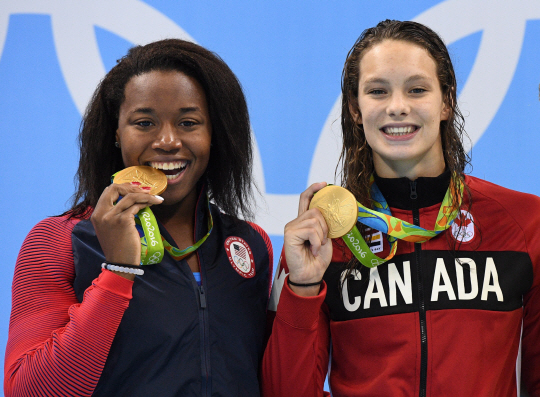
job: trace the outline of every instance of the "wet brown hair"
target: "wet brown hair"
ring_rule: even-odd
[[[446,169],[452,173],[450,188],[453,192],[458,192],[459,184],[464,183],[464,194],[467,198],[467,210],[470,211],[472,200],[470,192],[464,181],[465,166],[470,165],[470,157],[464,150],[463,139],[468,137],[464,129],[464,118],[457,104],[457,84],[453,65],[446,46],[440,37],[432,30],[424,25],[409,21],[385,20],[371,28],[364,30],[347,55],[342,75],[342,110],[341,117],[343,144],[340,160],[343,169],[341,181],[342,185],[352,192],[358,201],[367,207],[373,208],[370,198],[370,177],[374,172],[373,152],[366,139],[363,126],[355,122],[355,115],[351,113],[351,108],[358,109],[358,91],[360,75],[360,62],[366,51],[386,40],[396,40],[411,43],[425,49],[434,60],[444,103],[448,106],[450,112],[447,120],[441,120],[440,129],[443,153]],[[364,266],[359,266],[358,260],[353,256],[345,266],[347,272],[344,280],[348,278],[353,270],[368,271]],[[454,255],[460,244],[454,240],[448,241],[451,251]],[[452,199],[458,195],[452,194],[451,206],[455,209],[458,207],[459,201]],[[359,229],[365,239],[369,239],[364,226],[360,224]]]
[[[456,189],[460,182],[464,182],[464,170],[470,159],[463,146],[463,139],[466,135],[464,128],[464,119],[457,105],[456,80],[454,69],[446,46],[440,37],[432,30],[426,26],[415,22],[407,21],[386,20],[381,22],[374,27],[364,30],[347,55],[342,75],[342,110],[341,119],[343,138],[343,144],[340,160],[343,166],[342,185],[351,191],[364,206],[371,207],[369,188],[370,175],[374,172],[374,167],[372,150],[366,140],[362,124],[355,123],[355,118],[349,109],[358,107],[358,90],[360,74],[360,62],[365,52],[385,40],[396,40],[408,42],[425,49],[434,60],[436,64],[436,68],[444,103],[450,108],[449,119],[441,121],[440,128],[444,158],[446,167],[453,175],[451,188]],[[453,206],[457,207],[457,202],[452,202]]]

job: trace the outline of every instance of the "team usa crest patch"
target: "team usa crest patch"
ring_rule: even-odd
[[[474,239],[475,234],[474,221],[472,216],[469,212],[465,210],[461,210],[461,212],[452,224],[451,229],[452,235],[456,241],[463,243],[467,243]]]
[[[238,274],[245,278],[252,278],[255,274],[255,266],[252,251],[246,241],[239,237],[231,236],[226,239],[224,245],[227,255],[232,266]]]

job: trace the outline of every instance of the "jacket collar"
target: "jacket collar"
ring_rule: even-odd
[[[198,197],[195,209],[194,236],[194,241],[200,240],[208,231],[208,215],[207,192],[207,188],[206,184],[201,184],[197,187],[198,191]],[[178,246],[174,240],[158,219],[158,221],[160,232],[167,241],[173,246],[178,247]]]
[[[436,177],[419,177],[414,182],[405,177],[401,178],[383,178],[374,174],[376,184],[387,201],[388,205],[393,208],[411,210],[414,208],[422,208],[431,206],[442,202],[450,183],[451,174],[449,170]],[[414,198],[414,191],[416,191],[416,198]]]

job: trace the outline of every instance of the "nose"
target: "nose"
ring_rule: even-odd
[[[177,130],[175,125],[169,124],[171,123],[166,123],[159,128],[158,132],[152,145],[152,149],[175,153],[181,149],[182,145],[180,135]]]
[[[387,114],[394,117],[405,116],[410,113],[410,107],[406,95],[400,92],[393,92],[389,99],[387,110]]]

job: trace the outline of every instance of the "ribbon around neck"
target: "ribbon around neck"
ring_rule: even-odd
[[[148,265],[160,263],[163,258],[165,249],[174,260],[179,261],[198,249],[206,240],[213,230],[213,219],[211,213],[209,200],[207,195],[206,199],[208,216],[208,232],[199,240],[193,245],[181,250],[171,245],[161,234],[154,215],[149,207],[143,208],[135,217],[136,224],[139,232],[141,243],[141,265]]]
[[[386,200],[375,183],[373,174],[370,179],[371,186],[370,191],[372,201],[376,210],[370,209],[357,202],[358,208],[358,221],[369,228],[385,233],[391,246],[389,255],[384,259],[374,255],[356,226],[342,238],[356,258],[365,266],[370,268],[375,267],[393,258],[397,250],[398,239],[415,243],[424,243],[449,228],[456,218],[462,203],[463,191],[463,182],[459,180],[457,190],[451,182],[443,200],[433,230],[428,230],[392,216],[390,209]],[[457,198],[457,207],[452,205]]]
[[[136,227],[139,233],[141,244],[141,265],[150,265],[160,263],[163,259],[165,250],[169,253],[172,258],[179,261],[198,249],[206,240],[210,234],[213,228],[213,219],[211,214],[209,198],[207,194],[206,198],[208,217],[208,233],[193,245],[182,250],[173,246],[161,235],[157,221],[150,207],[146,207],[139,211],[135,217]],[[117,173],[111,176],[111,184],[114,178]],[[120,196],[119,200],[123,197]]]

